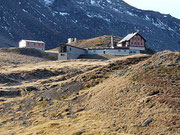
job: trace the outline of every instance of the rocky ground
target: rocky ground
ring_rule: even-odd
[[[65,135],[98,134],[131,135],[135,134],[140,135],[164,135],[168,134],[175,135],[180,133],[180,119],[179,115],[180,107],[180,53],[166,51],[152,55],[154,56],[144,55],[137,55],[106,60],[80,60],[58,61],[44,61],[37,63],[24,64],[16,66],[8,66],[0,71],[0,129],[2,135],[32,135],[36,134],[47,135],[60,134]]]

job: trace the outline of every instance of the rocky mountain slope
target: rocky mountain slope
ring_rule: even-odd
[[[76,37],[79,39],[87,39],[99,36],[106,35],[113,35],[122,37],[129,33],[137,30],[138,29],[142,35],[146,38],[150,47],[158,51],[166,49],[172,50],[176,50],[180,51],[180,20],[177,19],[169,15],[161,14],[157,12],[139,10],[127,4],[122,0],[54,0],[1,0],[0,3],[0,47],[17,46],[19,40],[24,39],[44,40],[47,44],[46,48],[48,49],[57,47],[60,42],[66,42],[68,37]]]
[[[34,63],[25,65],[19,64],[15,66],[13,65],[0,70],[0,126],[1,134],[6,135],[12,134],[23,135],[37,134],[42,135],[56,135],[60,134],[67,135],[78,135],[89,134],[98,135],[105,134],[109,135],[116,134],[124,135],[143,134],[155,135],[158,134],[166,134],[179,135],[180,121],[179,113],[180,105],[180,95],[179,91],[180,87],[180,53],[176,52],[164,51],[155,54],[151,56],[147,55],[138,55],[116,58],[108,60],[79,60],[42,62],[34,64]]]

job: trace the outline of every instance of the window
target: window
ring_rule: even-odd
[[[143,43],[140,44],[143,45]]]
[[[131,45],[133,45],[133,42],[131,42]]]
[[[67,52],[67,46],[60,46],[59,52]]]
[[[103,55],[104,54],[107,52],[103,51]]]
[[[71,48],[69,48],[69,51],[71,51]]]
[[[134,42],[134,45],[136,45],[136,42]]]
[[[140,45],[140,43],[137,44]]]
[[[65,54],[61,54],[61,56],[65,56]]]

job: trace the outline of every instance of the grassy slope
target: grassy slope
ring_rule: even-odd
[[[143,55],[131,56],[105,61],[87,61],[79,60],[63,62],[59,62],[39,63],[35,68],[31,65],[23,66],[16,69],[10,68],[9,71],[3,71],[2,74],[4,74],[11,79],[21,78],[18,83],[8,84],[1,82],[2,89],[11,90],[21,89],[24,96],[18,97],[14,100],[8,99],[1,103],[0,114],[0,128],[2,134],[8,134],[12,133],[21,134],[57,134],[67,135],[72,134],[76,135],[81,134],[153,134],[178,134],[180,121],[178,113],[180,104],[179,97],[179,87],[180,65],[179,61],[180,57],[180,53],[165,52],[161,52],[147,59],[150,56]],[[51,71],[46,77],[32,74],[31,71],[42,71],[36,69],[45,69]],[[152,118],[152,122],[146,127],[140,126],[146,118]],[[34,86],[39,90],[37,91],[24,91],[25,87]],[[45,97],[43,101],[37,101],[41,96]],[[19,74],[19,72],[25,72],[28,77],[24,77],[24,74]],[[51,74],[56,71],[57,75]],[[29,79],[30,76],[33,80]],[[63,72],[57,72],[61,70]]]
[[[102,36],[90,39],[84,40],[79,40],[76,42],[68,43],[71,45],[84,48],[98,48],[105,47],[109,47],[111,42],[111,36],[105,35],[103,36]],[[116,43],[122,39],[121,37],[114,37],[114,43]],[[53,48],[55,49],[48,50],[51,51],[57,51],[57,48]]]
[[[39,51],[34,49],[22,48],[4,48],[2,49],[1,47],[0,52],[0,69],[6,68],[6,66],[18,66],[22,64],[29,64],[41,62],[50,60],[46,55],[45,53]]]

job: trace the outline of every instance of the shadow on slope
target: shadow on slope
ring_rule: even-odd
[[[17,54],[30,56],[37,57],[41,57],[41,58],[45,57],[45,53],[36,49],[30,48],[2,48],[1,47],[0,52],[12,53],[16,53]]]

